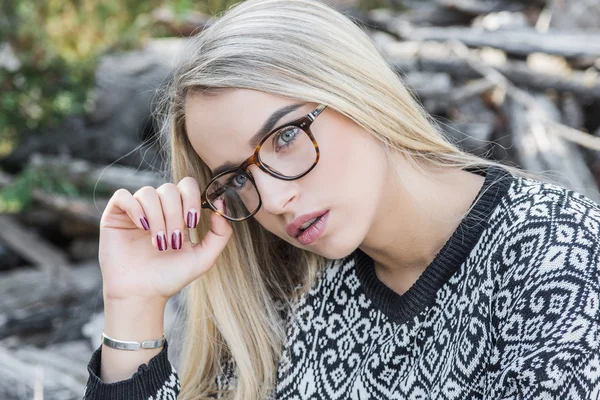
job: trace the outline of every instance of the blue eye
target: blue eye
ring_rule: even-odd
[[[246,175],[242,173],[236,175],[230,180],[229,185],[235,188],[239,188],[243,187],[247,180],[248,179]]]
[[[284,128],[281,132],[275,135],[275,144],[276,144],[275,148],[277,152],[281,149],[289,147],[296,139],[298,135],[298,127],[293,126]]]

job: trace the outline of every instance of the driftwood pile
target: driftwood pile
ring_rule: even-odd
[[[157,171],[160,151],[153,143],[154,129],[150,121],[152,89],[169,76],[172,61],[187,39],[154,40],[141,50],[105,57],[97,70],[97,108],[84,118],[72,117],[61,126],[24,135],[24,140],[10,156],[0,161],[0,188],[9,185],[23,166],[54,172],[78,187],[96,187],[95,198],[79,199],[34,190],[32,211],[15,215],[0,215],[0,399],[80,399],[87,379],[86,365],[93,350],[99,346],[99,335],[103,327],[101,275],[97,261],[98,223],[108,198],[118,188],[124,187],[133,192],[144,185],[159,186],[165,180]],[[341,0],[336,5],[350,15],[355,16],[414,93],[453,141],[469,151],[544,173],[599,202],[600,172],[600,7],[596,0],[544,1],[457,0],[401,1],[403,12],[381,9],[364,12],[354,8],[355,1]],[[199,16],[193,16],[173,28],[173,32],[192,32],[208,20]],[[169,26],[175,23],[163,9],[155,14],[156,23]],[[169,305],[165,322],[168,337],[177,297]]]
[[[561,2],[514,2],[458,0],[441,0],[434,2],[411,2],[410,10],[400,13],[385,9],[372,10],[364,18],[366,27],[381,50],[420,99],[427,110],[436,117],[449,136],[468,151],[518,165],[528,170],[541,173],[599,201],[598,188],[600,184],[600,20],[582,19],[582,10],[600,16],[600,4],[592,1],[569,2],[566,9]]]

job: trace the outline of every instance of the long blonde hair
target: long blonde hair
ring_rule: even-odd
[[[211,95],[230,88],[251,89],[307,102],[322,103],[350,119],[380,140],[389,154],[400,152],[416,166],[429,165],[445,168],[464,168],[499,164],[465,152],[453,145],[413,97],[364,31],[347,17],[321,2],[313,0],[248,0],[232,7],[191,40],[183,59],[162,95],[162,138],[170,150],[170,177],[175,183],[187,176],[195,177],[203,189],[210,178],[210,171],[191,146],[186,134],[184,108],[186,97],[190,91]],[[236,379],[231,384],[231,390],[221,394],[230,399],[263,399],[274,389],[278,361],[285,334],[285,312],[281,313],[281,305],[306,291],[329,260],[293,246],[267,231],[252,218],[240,223],[233,223],[234,234],[214,267],[184,290],[187,323],[179,370],[182,385],[179,400],[204,399],[213,394],[224,364],[232,365]],[[208,231],[209,212],[203,209],[198,231],[201,236]],[[515,174],[528,175],[517,169],[505,167]]]

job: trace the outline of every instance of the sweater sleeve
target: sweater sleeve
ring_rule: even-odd
[[[179,378],[175,369],[169,361],[167,356],[168,344],[166,340],[160,353],[150,359],[148,365],[144,364],[140,365],[137,371],[129,379],[111,383],[105,383],[99,378],[101,362],[102,345],[94,352],[88,366],[89,377],[84,392],[83,400],[176,400],[181,388]]]
[[[536,203],[536,219],[519,225],[508,237],[496,260],[498,266],[496,292],[493,301],[491,322],[493,347],[490,361],[486,398],[501,399],[588,399],[600,397],[600,238],[598,230],[600,226],[600,209],[583,198],[567,198],[558,204],[540,197]]]

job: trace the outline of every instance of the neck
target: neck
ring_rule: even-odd
[[[377,277],[387,286],[401,295],[408,290],[432,261],[456,229],[482,186],[484,178],[469,172],[456,169],[439,169],[425,168],[419,171],[403,160],[397,160],[402,181],[396,184],[395,171],[389,170],[386,187],[388,192],[382,194],[380,207],[371,228],[359,248],[373,259]]]

